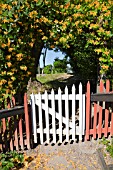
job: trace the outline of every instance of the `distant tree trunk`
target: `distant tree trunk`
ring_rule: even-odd
[[[45,48],[45,50],[43,54],[43,69],[45,66],[45,61],[47,52],[47,48]]]
[[[40,62],[38,65],[38,74],[40,74]]]
[[[36,78],[36,75],[37,69],[39,66],[39,61],[41,53],[42,50],[44,45],[42,41],[38,42],[36,42],[33,47],[31,53],[31,55],[34,59],[34,64],[32,72],[32,76],[31,74],[32,78]]]

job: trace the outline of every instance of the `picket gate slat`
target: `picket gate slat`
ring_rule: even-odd
[[[32,126],[34,138],[34,143],[37,143],[37,132],[36,119],[36,115],[35,102],[35,97],[32,93],[31,96],[31,101],[32,115],[32,123],[33,121]]]
[[[83,123],[82,125],[83,121],[83,109],[82,111],[83,106],[83,102],[82,89],[82,85],[80,82],[79,87],[79,93],[80,97],[79,102],[79,127],[80,131],[79,129],[80,135],[79,136],[79,140],[82,141],[82,135],[83,129],[82,127]]]
[[[85,105],[85,94],[83,94],[83,113],[82,126],[82,135],[85,135],[85,108],[86,110]]]
[[[73,85],[72,88],[72,140],[75,141],[75,136],[76,132],[75,127],[75,114],[76,108],[75,104],[76,98],[75,89],[75,85]]]
[[[68,101],[69,103],[68,98],[68,89],[66,85],[65,90],[65,110],[66,124],[66,142],[70,141],[69,140],[69,105]]]
[[[58,92],[58,97],[59,95],[58,102],[59,116],[59,142],[62,143],[62,100],[61,89],[59,87]]]
[[[46,124],[46,131],[47,129],[46,136],[47,142],[49,145],[49,138],[50,140],[49,135],[49,116],[48,103],[48,95],[46,90],[45,93],[45,110]]]
[[[40,141],[42,145],[43,143],[43,125],[42,112],[42,107],[41,94],[39,92],[39,121],[40,135]]]
[[[52,113],[53,111],[52,119],[52,123],[53,137],[53,143],[56,143],[56,130],[55,117],[55,96],[53,88],[51,92],[52,98],[51,103],[52,101],[51,105],[52,103]]]

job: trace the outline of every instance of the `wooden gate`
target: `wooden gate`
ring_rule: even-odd
[[[34,139],[34,143],[37,143],[39,139],[38,140],[37,134],[40,134],[40,143],[42,144],[45,142],[49,144],[52,138],[52,143],[56,143],[57,141],[61,143],[65,140],[67,143],[71,140],[75,141],[78,135],[80,142],[85,132],[85,94],[82,94],[82,85],[80,82],[79,89],[79,94],[76,94],[76,92],[75,85],[73,85],[71,90],[71,94],[68,93],[68,88],[66,85],[64,94],[62,94],[62,92],[60,88],[59,87],[58,92],[56,95],[55,93],[53,89],[52,89],[50,94],[48,94],[46,90],[44,94],[32,94],[31,97],[32,117],[32,128]],[[76,120],[77,101],[78,101],[79,111],[79,115],[78,113],[79,120]],[[44,135],[45,133],[45,137],[44,139]]]

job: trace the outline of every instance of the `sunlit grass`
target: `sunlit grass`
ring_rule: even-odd
[[[68,74],[66,73],[60,73],[56,74],[44,74],[37,76],[37,80],[41,82],[43,84],[45,84],[49,82],[53,81],[57,79],[59,79],[66,76]]]

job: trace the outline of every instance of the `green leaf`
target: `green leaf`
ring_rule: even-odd
[[[14,167],[14,163],[12,162],[8,162],[7,167],[9,168],[13,168]]]
[[[6,11],[1,14],[5,17],[7,17],[7,13],[9,12]]]
[[[6,166],[8,163],[8,161],[3,161],[2,159],[1,163],[2,161],[2,166]]]
[[[9,10],[8,15],[10,18],[14,15],[12,15],[12,11],[10,11]]]
[[[6,30],[7,26],[6,24],[2,24],[2,28]]]

